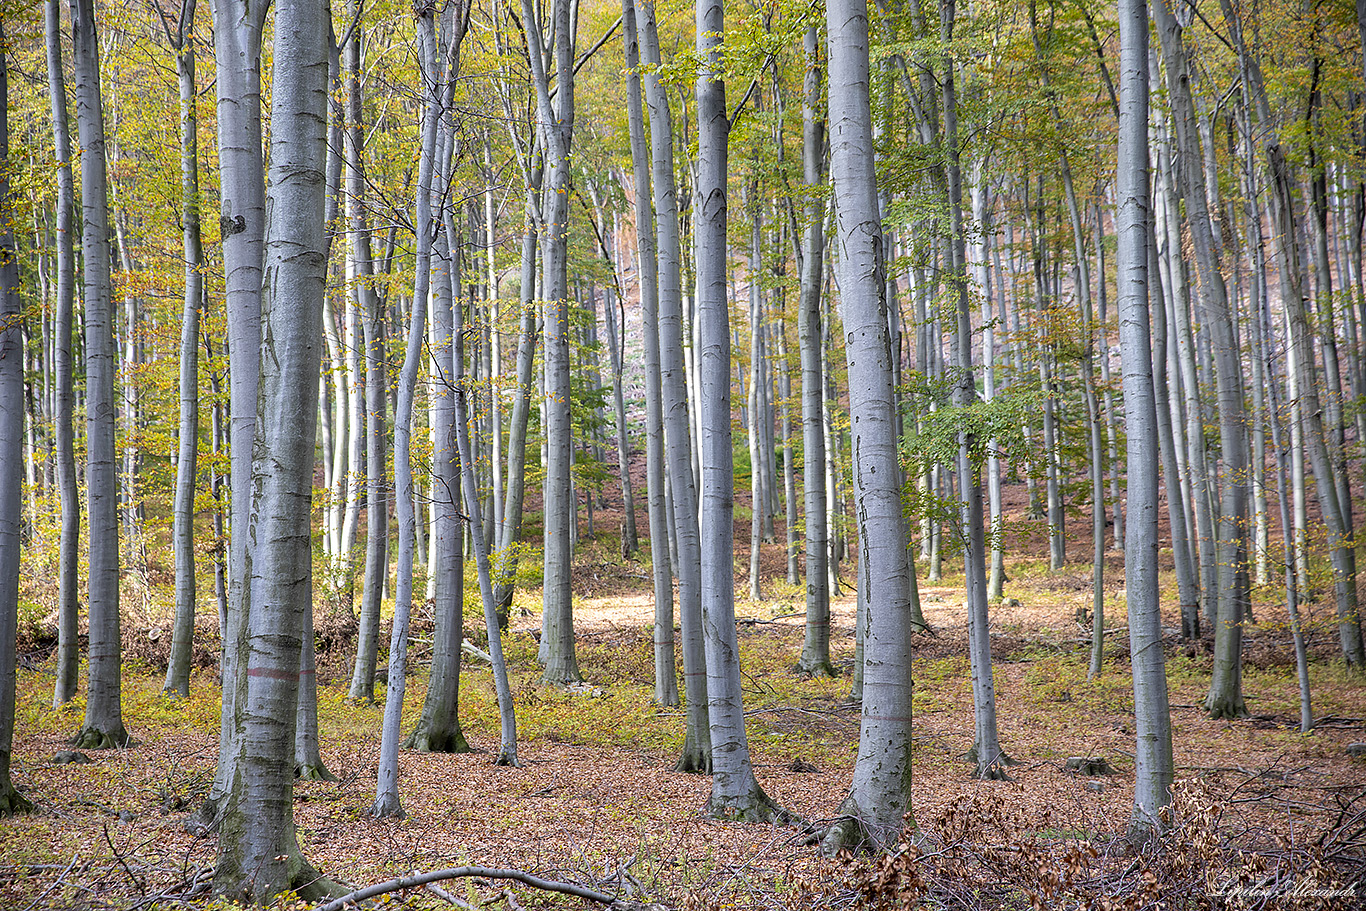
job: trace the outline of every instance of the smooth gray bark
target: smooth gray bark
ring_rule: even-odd
[[[16,649],[23,514],[24,414],[23,323],[18,262],[13,232],[14,210],[9,177],[10,172],[8,48],[3,20],[0,24],[0,80],[0,818],[29,809],[29,803],[15,788],[10,774],[15,723],[17,654]]]
[[[1120,0],[1121,45],[1119,149],[1117,179],[1118,297],[1120,338],[1127,437],[1128,502],[1125,555],[1127,596],[1136,721],[1136,774],[1134,806],[1129,825],[1131,836],[1144,840],[1164,830],[1162,810],[1170,804],[1173,775],[1172,738],[1163,652],[1157,566],[1157,441],[1148,320],[1148,287],[1151,281],[1148,252],[1150,215],[1147,152],[1148,102],[1148,18],[1145,0]]]
[[[164,690],[184,696],[189,695],[189,680],[195,616],[194,503],[196,490],[199,429],[198,374],[199,320],[203,289],[199,203],[196,64],[193,32],[195,0],[185,0],[174,34],[181,109],[182,250],[185,262],[179,380],[180,424],[172,538],[175,556],[175,620]]]
[[[214,890],[230,898],[263,904],[290,887],[308,899],[328,890],[299,852],[293,822],[294,740],[303,630],[312,597],[310,522],[322,333],[321,318],[326,266],[324,228],[327,80],[327,6],[318,0],[286,0],[276,6],[271,128],[271,160],[262,320],[264,346],[258,412],[259,437],[253,462],[254,507],[249,531],[258,542],[246,567],[248,616],[242,625],[237,664],[224,686],[234,688],[232,770],[219,837]]]
[[[404,359],[398,383],[398,405],[395,415],[395,482],[398,541],[395,611],[392,627],[375,801],[368,812],[375,817],[405,816],[398,788],[398,754],[402,709],[406,686],[408,631],[412,602],[412,579],[417,520],[414,510],[411,436],[413,403],[424,338],[433,240],[432,187],[440,99],[439,88],[430,88],[422,110],[420,155],[414,208],[415,252],[414,287]],[[434,11],[428,6],[419,17],[418,31],[424,86],[439,87],[431,64],[435,62]]]
[[[467,409],[465,404],[466,386],[463,375],[463,354],[459,340],[463,336],[458,321],[454,328],[455,348],[453,382],[455,428],[461,468],[461,480],[466,513],[471,526],[471,538],[475,554],[478,580],[483,608],[500,722],[500,745],[495,765],[518,766],[515,711],[502,646],[501,632],[499,628],[486,540],[483,532],[468,427]]]
[[[975,734],[973,749],[977,778],[998,779],[1006,777],[1001,764],[1007,760],[1000,747],[996,718],[995,692],[990,650],[985,534],[979,464],[975,463],[976,437],[967,427],[959,427],[957,438],[958,511],[964,556],[964,567],[968,608],[968,631],[974,702]],[[977,401],[973,369],[971,313],[967,284],[966,239],[963,222],[962,183],[958,127],[957,62],[951,51],[944,52],[941,80],[949,223],[949,281],[956,300],[956,328],[952,359],[955,372],[953,402],[956,408],[967,409]],[[951,48],[956,19],[955,0],[940,0],[940,38],[946,48]]]
[[[660,370],[665,448],[677,570],[686,717],[685,743],[676,767],[681,771],[711,772],[713,765],[707,686],[708,657],[704,647],[701,559],[694,452],[685,362],[679,205],[674,170],[674,134],[667,95],[657,70],[661,62],[654,3],[649,0],[637,0],[636,7],[642,56],[646,69],[643,80],[651,134],[651,165],[658,261]]]
[[[635,218],[645,377],[646,429],[646,479],[654,603],[654,623],[655,701],[663,706],[678,706],[679,697],[675,651],[673,590],[668,544],[670,519],[665,498],[664,437],[660,367],[658,262],[651,191],[650,154],[646,139],[640,75],[640,46],[633,0],[623,0],[623,34],[627,67],[627,109],[633,171],[633,209]]]
[[[723,0],[699,0],[696,10],[696,29],[699,66],[696,82],[698,129],[696,260],[700,343],[698,371],[701,409],[700,429],[702,485],[700,506],[701,574],[708,582],[701,593],[707,672],[707,699],[712,751],[712,788],[706,810],[713,816],[748,821],[771,821],[784,815],[755,780],[745,728],[734,604],[733,469],[730,378],[731,342],[727,288],[727,146],[730,130],[723,77],[720,71],[720,49],[724,18]]]
[[[264,8],[241,0],[213,0],[220,176],[220,224],[225,277],[229,370],[230,543],[227,609],[222,625],[220,672],[223,682],[219,755],[214,784],[200,814],[201,823],[216,824],[236,748],[236,706],[237,650],[244,635],[249,595],[243,574],[249,558],[251,539],[247,533],[252,509],[252,465],[260,369],[261,321],[265,228],[265,170],[262,150],[260,60]]]
[[[432,301],[432,330],[430,342],[438,389],[431,408],[435,443],[433,453],[434,558],[432,564],[435,585],[433,597],[435,620],[432,666],[420,718],[404,747],[425,752],[468,752],[470,748],[459,722],[459,692],[463,627],[464,587],[463,528],[460,516],[460,470],[455,421],[454,399],[448,386],[454,373],[453,321],[451,269],[452,262],[444,231],[436,234],[430,286]]]
[[[806,607],[803,650],[796,667],[805,673],[834,672],[830,659],[830,628],[829,531],[827,505],[826,454],[823,403],[824,376],[822,355],[821,303],[826,245],[824,232],[826,207],[818,192],[824,180],[825,119],[820,108],[822,74],[819,27],[809,25],[802,40],[806,65],[803,87],[803,217],[805,224],[798,265],[800,271],[797,321],[801,378]]]
[[[347,219],[348,263],[352,287],[363,322],[365,373],[366,542],[363,584],[356,652],[347,698],[373,704],[381,603],[387,578],[389,487],[386,471],[386,437],[387,383],[385,313],[374,284],[370,230],[365,205],[367,182],[363,163],[364,139],[361,75],[363,29],[354,30],[344,50],[345,111],[344,148]],[[355,0],[349,5],[353,15],[359,15]]]
[[[821,844],[826,854],[867,842],[882,849],[898,842],[911,801],[911,567],[902,502],[889,331],[886,309],[881,222],[879,215],[868,89],[867,0],[828,0],[826,12],[830,61],[831,165],[836,207],[837,264],[848,365],[854,477],[859,548],[859,589],[864,626],[862,706],[859,747],[850,791]]]
[[[554,0],[551,8],[555,93],[552,99],[543,28],[532,0],[522,0],[522,11],[537,106],[537,128],[546,151],[547,185],[546,228],[541,237],[546,313],[545,344],[545,414],[544,557],[541,654],[544,682],[562,685],[582,679],[576,660],[572,609],[571,573],[574,496],[571,488],[572,432],[570,408],[569,293],[567,281],[570,163],[574,116],[574,36],[577,5],[567,0]]]
[[[87,702],[83,726],[72,743],[81,748],[123,747],[131,741],[121,716],[121,657],[119,602],[119,531],[114,389],[115,359],[103,111],[97,37],[93,0],[71,0],[79,143],[81,148],[87,423],[87,486],[89,543],[88,608],[89,629]]]
[[[81,509],[74,450],[73,412],[74,408],[72,342],[75,256],[74,247],[74,191],[68,121],[68,109],[61,48],[61,0],[45,0],[45,37],[56,164],[55,232],[56,236],[56,266],[53,355],[55,398],[53,414],[57,481],[61,504],[61,524],[58,579],[58,637],[53,705],[56,709],[75,697],[79,675],[78,602],[78,564]]]

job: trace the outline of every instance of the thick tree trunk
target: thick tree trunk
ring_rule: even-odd
[[[61,503],[61,524],[58,578],[58,636],[53,704],[56,709],[75,697],[79,675],[78,604],[78,563],[81,508],[74,451],[73,413],[74,409],[72,343],[75,254],[73,217],[74,193],[68,121],[68,110],[61,49],[61,0],[45,0],[45,31],[56,164],[56,267],[53,358],[55,393],[54,422],[57,480]]]
[[[327,80],[324,3],[288,0],[276,6],[275,68],[272,87],[270,212],[262,321],[266,343],[259,410],[260,436],[253,472],[254,504],[250,529],[258,543],[247,567],[250,606],[233,675],[224,685],[235,690],[233,721],[237,731],[219,840],[214,889],[233,899],[264,903],[291,887],[308,899],[328,890],[299,852],[293,824],[294,737],[303,630],[312,596],[310,522],[321,343],[321,316],[326,266],[324,224]]]
[[[895,416],[896,406],[886,308],[881,223],[878,207],[868,83],[867,0],[829,0],[826,11],[830,63],[831,167],[836,205],[837,258],[848,368],[860,556],[858,589],[864,613],[863,682],[859,749],[850,791],[837,812],[838,819],[823,837],[822,852],[829,854],[867,841],[882,849],[897,844],[910,806],[911,760],[911,567],[902,505]]]
[[[1131,837],[1145,840],[1167,828],[1161,811],[1170,804],[1173,769],[1170,715],[1163,653],[1157,567],[1157,444],[1148,315],[1148,290],[1152,277],[1147,247],[1150,236],[1147,149],[1148,101],[1148,17],[1145,0],[1121,0],[1119,7],[1121,36],[1121,103],[1117,183],[1118,297],[1121,356],[1127,435],[1128,503],[1125,556],[1127,596],[1136,720],[1136,774],[1134,806],[1129,825]]]
[[[87,607],[89,616],[88,683],[84,724],[73,742],[81,748],[123,747],[131,740],[122,722],[119,596],[119,535],[114,390],[115,357],[106,183],[104,123],[94,7],[92,0],[71,0],[79,141],[82,152],[82,188],[87,424],[87,491],[90,546]]]

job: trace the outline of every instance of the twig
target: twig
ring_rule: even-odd
[[[140,897],[145,897],[146,893],[146,887],[144,883],[139,880],[126,863],[122,855],[113,844],[110,837],[107,823],[103,823],[103,832],[105,840],[110,848],[113,855],[125,872],[133,884],[138,888]]]
[[[70,862],[54,882],[27,906],[23,911],[30,911],[38,905],[46,896],[63,883],[66,876],[75,866],[79,858],[79,854],[75,854]]]

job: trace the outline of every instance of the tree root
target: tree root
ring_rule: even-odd
[[[715,796],[709,798],[704,811],[712,819],[760,824],[773,824],[789,826],[801,826],[805,823],[800,817],[779,805],[763,791],[761,786],[755,781],[745,796],[717,803]]]
[[[459,726],[449,732],[434,731],[432,726],[423,719],[402,745],[403,749],[433,753],[467,753],[473,751]]]
[[[674,767],[674,771],[693,774],[709,775],[713,772],[710,752],[704,750],[689,737],[686,741],[680,756]]]
[[[84,728],[71,739],[70,744],[74,749],[87,749],[94,750],[128,748],[136,746],[137,742],[131,737],[121,723],[116,730],[106,731],[93,726],[88,726]]]
[[[33,805],[14,788],[12,784],[7,784],[6,788],[0,789],[0,818],[26,813],[33,811]]]
[[[320,761],[316,764],[296,765],[295,772],[296,780],[335,782],[341,780],[332,773]]]
[[[809,660],[804,657],[793,666],[793,672],[799,675],[812,678],[819,676],[837,677],[841,674],[840,670],[834,667],[828,659],[820,660],[813,659]]]

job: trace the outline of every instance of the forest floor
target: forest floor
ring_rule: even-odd
[[[517,707],[520,768],[495,767],[498,721],[488,665],[467,660],[462,677],[462,724],[474,752],[458,755],[400,754],[404,820],[371,819],[382,707],[348,703],[344,638],[320,639],[319,704],[323,757],[339,781],[297,783],[295,813],[301,849],[325,876],[359,886],[405,874],[467,864],[514,868],[681,907],[825,908],[891,906],[895,892],[942,907],[1117,907],[1352,907],[1366,902],[1366,759],[1349,756],[1347,746],[1366,739],[1366,686],[1337,660],[1328,602],[1311,605],[1311,676],[1317,729],[1300,735],[1294,660],[1275,586],[1260,591],[1246,636],[1244,689],[1251,718],[1212,722],[1202,709],[1211,665],[1208,643],[1180,643],[1174,596],[1164,620],[1177,776],[1174,834],[1166,843],[1136,853],[1123,838],[1133,806],[1135,744],[1120,552],[1108,554],[1106,664],[1098,679],[1087,680],[1090,632],[1076,612],[1091,601],[1091,566],[1079,563],[1053,573],[1037,558],[1010,561],[1006,603],[993,608],[991,637],[1002,746],[1016,762],[1007,781],[976,781],[962,758],[973,742],[973,715],[961,573],[919,585],[930,632],[915,636],[913,815],[921,835],[901,859],[919,857],[919,866],[820,857],[802,828],[717,822],[702,815],[710,779],[671,768],[682,743],[682,713],[654,705],[649,565],[621,558],[611,513],[597,517],[613,534],[581,541],[575,568],[575,621],[583,685],[561,690],[541,686],[535,660],[539,589],[524,586],[506,643]],[[90,764],[55,761],[81,723],[83,701],[51,709],[52,666],[37,647],[20,671],[13,777],[37,811],[0,822],[0,909],[205,907],[191,890],[213,867],[214,843],[185,829],[211,782],[217,747],[219,696],[212,665],[197,670],[189,700],[161,696],[160,638],[137,626],[125,630],[124,718],[137,747],[90,753]],[[850,587],[835,601],[833,649],[842,677],[804,678],[790,671],[802,643],[804,594],[785,583],[782,546],[765,547],[765,600],[737,602],[750,746],[759,782],[777,802],[817,828],[833,816],[850,783],[858,736],[859,708],[849,701],[854,601]],[[591,904],[497,881],[468,879],[442,884],[447,893],[476,906],[580,908]],[[418,613],[404,728],[412,728],[426,691],[430,622]],[[736,593],[746,592],[748,517],[737,517]],[[1114,773],[1086,778],[1065,768],[1068,757],[1102,757]],[[406,908],[449,908],[449,899],[420,889],[405,894]],[[465,623],[477,643],[477,597],[471,573]]]

